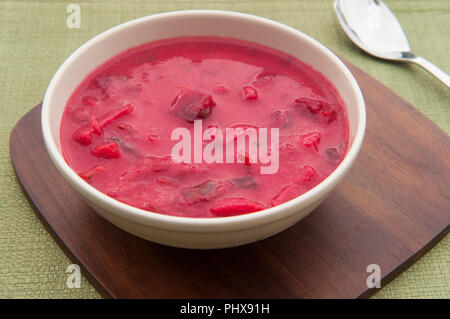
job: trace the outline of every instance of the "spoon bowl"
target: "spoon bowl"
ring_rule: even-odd
[[[387,6],[380,0],[335,0],[334,5],[338,20],[345,32],[354,43],[361,49],[369,54],[378,58],[403,62],[413,62],[423,67],[435,76],[448,87],[450,87],[450,77],[443,71],[429,61],[421,57],[415,55],[411,50],[406,36],[400,24],[394,15]]]

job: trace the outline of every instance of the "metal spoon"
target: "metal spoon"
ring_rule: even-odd
[[[413,62],[423,67],[441,81],[448,87],[450,87],[450,79],[449,75],[427,60],[412,53],[406,36],[401,26],[396,18],[387,6],[380,0],[335,0],[334,6],[339,22],[346,33],[357,46],[366,52],[376,57],[390,60],[406,62]]]

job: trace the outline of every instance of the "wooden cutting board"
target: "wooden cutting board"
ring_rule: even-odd
[[[82,272],[105,297],[128,298],[343,298],[368,297],[376,291],[367,287],[367,266],[374,263],[380,266],[383,286],[418,259],[448,233],[450,217],[450,138],[416,109],[383,85],[353,65],[348,64],[362,89],[367,105],[368,126],[365,141],[359,157],[349,173],[324,203],[305,219],[282,233],[257,243],[230,249],[202,251],[167,247],[146,241],[129,234],[107,222],[90,209],[62,178],[51,163],[45,149],[41,133],[40,114],[41,104],[35,107],[19,121],[11,134],[10,143],[11,159],[19,181],[38,215],[60,245],[73,261],[81,266]]]

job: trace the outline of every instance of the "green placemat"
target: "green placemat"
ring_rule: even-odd
[[[77,2],[81,8],[81,29],[68,29],[66,25],[68,2],[46,1],[0,1],[0,8],[0,143],[0,298],[32,297],[37,298],[97,298],[101,297],[83,277],[80,288],[69,289],[66,285],[66,268],[71,262],[59,248],[33,213],[16,180],[10,161],[8,147],[9,135],[15,123],[33,106],[42,100],[47,85],[57,68],[68,55],[83,43],[95,35],[117,24],[139,17],[158,12],[187,9],[220,9],[247,12],[279,21],[307,33],[382,82],[423,112],[448,134],[450,130],[449,91],[425,71],[416,66],[375,60],[364,54],[349,41],[339,26],[334,13],[331,0],[247,1],[167,1],[161,0],[140,2]],[[450,60],[448,56],[450,49],[450,0],[385,0],[399,19],[415,52],[428,58],[446,71],[450,73]],[[450,280],[449,257],[450,239],[448,235],[433,249],[415,264],[376,294],[375,298],[450,298]]]

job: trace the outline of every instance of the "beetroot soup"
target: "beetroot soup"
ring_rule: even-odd
[[[291,56],[264,46],[235,39],[211,37],[183,37],[148,43],[121,53],[96,69],[77,88],[68,101],[61,123],[61,145],[64,157],[70,167],[91,185],[109,196],[130,205],[157,213],[189,217],[219,217],[250,213],[281,204],[303,194],[326,178],[341,162],[347,150],[348,138],[347,118],[345,108],[335,89],[323,75]]]

